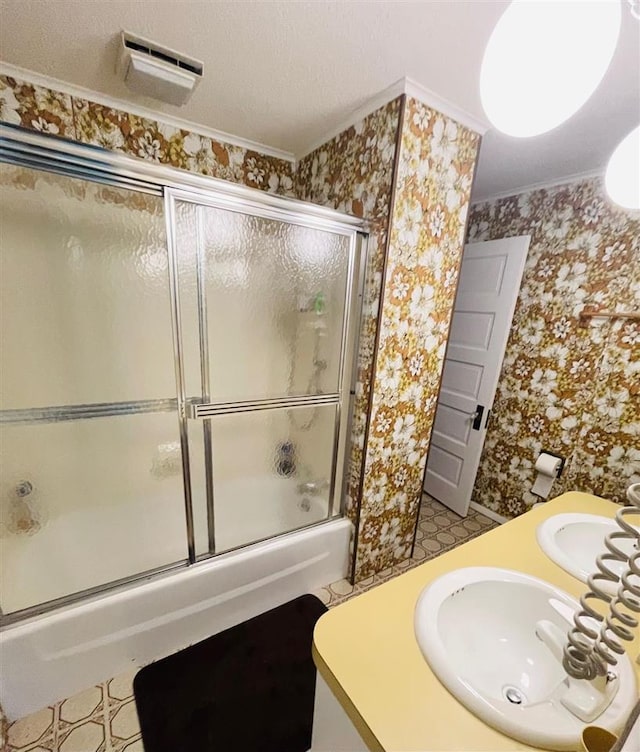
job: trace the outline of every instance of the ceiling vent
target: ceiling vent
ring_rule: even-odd
[[[121,36],[116,67],[116,71],[125,82],[128,88],[137,93],[152,97],[174,105],[185,105],[203,76],[203,63],[123,30]]]

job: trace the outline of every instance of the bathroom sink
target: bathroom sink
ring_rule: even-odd
[[[469,710],[483,721],[509,736],[535,747],[558,750],[577,750],[583,728],[591,722],[617,732],[623,726],[637,698],[635,677],[628,656],[622,656],[614,670],[618,677],[609,682],[604,679],[589,682],[569,679],[562,666],[562,648],[578,603],[566,593],[541,580],[522,573],[492,567],[473,567],[454,571],[435,580],[420,594],[415,611],[415,634],[422,654],[441,683]]]
[[[577,513],[566,513],[549,517],[537,527],[536,533],[539,546],[550,559],[568,573],[585,583],[589,575],[598,571],[595,558],[607,551],[604,541],[605,536],[620,529],[615,520],[606,517]],[[615,545],[621,550],[631,554],[633,548],[633,540],[617,540]],[[613,573],[620,574],[625,567],[621,562],[607,561],[606,565]],[[617,583],[600,581],[601,588],[612,595],[617,589]]]

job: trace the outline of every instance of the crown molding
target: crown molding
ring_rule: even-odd
[[[148,108],[134,104],[126,100],[119,99],[45,75],[1,61],[0,62],[0,74],[21,80],[75,97],[89,100],[103,106],[124,111],[137,116],[150,119],[215,140],[250,150],[295,164],[295,157],[293,153],[250,140],[235,136],[225,132],[212,129],[197,123]]]
[[[435,109],[482,136],[490,128],[488,123],[476,118],[463,109],[409,78],[403,77],[368,99],[360,106],[353,111],[337,125],[307,145],[297,156],[298,161],[328,142],[395,98],[404,95],[414,98]]]
[[[335,126],[321,136],[308,143],[296,156],[298,161],[325,144],[363,119],[396,98],[404,94],[404,79],[400,79],[389,86],[366,100],[363,104],[351,111],[349,115],[343,119]]]
[[[437,110],[443,114],[453,119],[462,125],[477,133],[481,136],[485,134],[490,127],[488,121],[475,117],[466,110],[460,107],[449,100],[439,95],[410,78],[404,77],[404,94],[418,100]]]
[[[602,168],[571,174],[556,178],[552,180],[533,183],[523,186],[483,196],[475,197],[472,193],[470,205],[476,205],[482,203],[492,202],[503,199],[517,196],[537,190],[558,187],[590,179],[603,177],[605,169],[603,166]]]
[[[461,108],[411,79],[403,77],[368,99],[332,129],[313,141],[297,156],[291,152],[246,139],[187,120],[119,99],[5,62],[0,61],[0,73],[72,96],[88,100],[107,107],[124,111],[140,117],[151,119],[219,141],[251,150],[295,164],[300,159],[334,138],[395,98],[405,95],[415,98],[481,135],[488,131],[488,124],[476,118]]]

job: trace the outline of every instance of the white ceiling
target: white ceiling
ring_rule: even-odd
[[[478,118],[483,119],[478,90],[479,67],[485,43],[506,2],[449,0],[421,2],[368,1],[309,2],[177,0],[0,0],[0,57],[7,62],[105,94],[300,155],[372,97],[405,75]],[[478,198],[601,168],[617,142],[640,120],[640,23],[631,18],[625,1],[623,31],[617,53],[603,83],[581,112],[550,134],[521,141],[490,132],[484,138],[474,195]],[[132,94],[114,74],[117,34],[123,28],[205,61],[205,78],[187,106],[178,108]]]

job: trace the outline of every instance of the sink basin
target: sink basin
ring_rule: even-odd
[[[416,605],[414,626],[417,641],[424,657],[439,680],[463,705],[483,721],[509,736],[535,747],[558,750],[578,750],[583,728],[588,724],[570,709],[581,703],[584,692],[591,698],[594,683],[568,679],[561,662],[562,647],[578,603],[566,593],[541,580],[518,572],[493,567],[473,567],[454,571],[437,579],[422,592]],[[602,711],[591,721],[614,732],[621,729],[637,699],[635,676],[629,659],[625,654],[614,669],[618,677],[603,691],[608,694]]]
[[[553,516],[541,523],[536,530],[538,543],[546,555],[559,566],[574,577],[585,583],[589,575],[598,571],[595,557],[606,552],[604,541],[605,536],[620,529],[616,522],[610,518],[593,515],[576,513],[567,513]],[[634,541],[630,540],[618,540],[615,545],[628,553],[632,553]],[[610,594],[614,594],[617,589],[617,584],[600,581],[601,588]],[[619,575],[625,567],[622,563],[609,561],[607,567]]]

